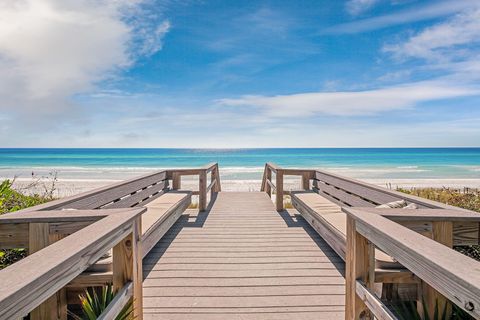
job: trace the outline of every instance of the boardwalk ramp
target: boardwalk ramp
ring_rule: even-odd
[[[344,319],[345,297],[344,263],[328,245],[294,210],[278,212],[265,192],[220,192],[206,212],[187,211],[145,258],[143,264],[144,281],[143,293],[144,319]]]

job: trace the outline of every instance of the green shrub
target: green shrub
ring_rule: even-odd
[[[54,184],[52,184],[51,190],[46,191],[44,195],[35,194],[33,195],[25,195],[17,191],[12,188],[13,181],[5,180],[0,183],[0,214],[17,211],[29,207],[47,202],[53,199],[53,192]],[[21,247],[17,249],[10,249],[0,250],[0,270],[11,264],[21,259],[27,255],[27,251]]]

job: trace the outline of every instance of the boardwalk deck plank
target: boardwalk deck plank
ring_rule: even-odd
[[[278,213],[265,192],[220,192],[209,211],[198,213],[189,210],[157,244],[144,259],[144,319],[151,319],[258,319],[344,319],[344,263],[327,244],[300,216],[286,212]]]

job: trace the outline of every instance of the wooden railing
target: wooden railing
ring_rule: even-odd
[[[18,319],[30,313],[30,319],[67,319],[66,286],[113,248],[113,289],[119,292],[100,319],[113,319],[127,302],[133,301],[134,311],[136,319],[142,319],[142,256],[140,239],[141,233],[141,216],[145,208],[121,209],[28,211],[18,214],[0,217],[0,226],[15,224],[27,230],[27,236],[24,240],[31,255],[0,271],[0,319]],[[64,232],[76,231],[64,239],[53,231],[60,229]],[[3,237],[8,236],[2,233]]]
[[[366,319],[372,315],[379,319],[397,319],[373,292],[373,284],[375,280],[375,246],[393,257],[424,283],[420,301],[424,299],[429,313],[433,315],[436,303],[441,313],[447,303],[447,312],[452,313],[447,301],[452,302],[475,318],[480,319],[480,263],[451,249],[453,242],[453,221],[470,221],[478,224],[479,215],[473,212],[464,212],[457,210],[420,209],[416,210],[388,209],[356,208],[343,207],[343,211],[347,213],[346,299],[346,319]],[[408,221],[410,228],[412,222],[420,225],[430,221],[433,225],[431,239],[400,224]],[[422,303],[417,305],[422,309]]]
[[[267,194],[271,197],[274,192],[276,196],[275,201],[277,211],[281,211],[284,210],[284,195],[288,195],[290,192],[284,189],[284,176],[301,176],[301,190],[310,190],[310,180],[314,178],[315,170],[306,169],[302,169],[282,168],[272,163],[266,163],[262,180],[261,191],[267,192]],[[273,183],[272,178],[272,174],[276,175],[275,176],[275,183]]]
[[[213,199],[214,193],[220,191],[220,181],[218,165],[214,163],[201,168],[191,169],[175,169],[160,171],[40,205],[0,216],[0,249],[24,248],[29,251],[27,257],[0,271],[0,281],[4,284],[0,288],[0,319],[20,318],[30,312],[30,319],[67,319],[67,303],[78,303],[78,295],[87,287],[97,287],[112,283],[117,295],[100,319],[113,319],[127,302],[134,298],[135,319],[141,319],[142,315],[141,297],[142,267],[142,259],[175,222],[191,202],[191,191],[179,191],[183,196],[154,221],[155,217],[148,216],[147,230],[141,230],[142,213],[147,210],[143,207],[168,192],[177,193],[171,189],[180,189],[182,175],[199,175],[199,190],[192,192],[200,197],[200,210],[205,210],[208,191]],[[111,250],[113,256],[98,259]],[[210,184],[206,185],[208,174],[212,175]],[[173,188],[169,187],[171,179]]]
[[[199,190],[193,191],[193,195],[198,195],[199,199],[199,211],[205,211],[207,207],[208,192],[210,196],[211,201],[214,197],[214,194],[221,191],[221,187],[220,176],[219,172],[218,163],[211,163],[201,168],[193,168],[181,169],[167,170],[167,177],[172,180],[172,189],[177,190],[181,189],[181,176],[187,176],[198,175]],[[207,177],[210,172],[210,183],[207,182]]]

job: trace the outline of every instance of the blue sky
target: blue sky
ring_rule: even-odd
[[[72,1],[35,0],[15,2],[0,0],[0,147],[335,147],[480,146],[480,3],[476,1],[355,0],[343,1],[173,1],[134,0]]]

